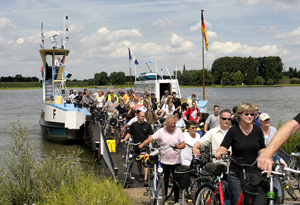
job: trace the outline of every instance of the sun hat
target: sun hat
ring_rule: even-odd
[[[269,115],[266,113],[261,113],[259,116],[259,120],[262,121],[266,121],[264,120],[270,119]]]

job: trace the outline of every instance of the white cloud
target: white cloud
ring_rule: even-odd
[[[290,2],[276,2],[276,3],[273,7],[273,9],[281,12],[285,10],[288,10],[292,8],[291,5],[292,4],[286,4]]]
[[[106,27],[102,27],[97,30],[96,33],[90,34],[92,35],[87,36],[80,40],[81,43],[86,47],[93,47],[101,45],[108,46],[111,42],[120,41],[126,40],[132,38],[138,38],[143,36],[144,35],[137,30],[138,29],[126,30],[121,30],[110,32]]]
[[[208,40],[215,38],[218,36],[216,32],[211,31],[207,31],[207,36]]]
[[[17,39],[16,43],[19,44],[23,44],[24,43],[24,39],[22,38],[18,38],[20,39]]]
[[[209,48],[211,51],[221,55],[228,55],[249,56],[254,56],[252,57],[261,56],[270,56],[277,55],[286,54],[289,52],[286,50],[279,49],[278,50],[277,45],[266,45],[261,47],[245,45],[241,45],[241,43],[240,42],[234,43],[230,41],[224,42],[220,42],[216,41],[212,43],[212,44]]]
[[[180,53],[192,51],[196,49],[194,44],[190,41],[185,41],[181,36],[180,38],[177,34],[173,33],[171,38],[170,41],[170,45],[166,45],[166,51],[169,53]]]
[[[246,5],[250,5],[263,4],[267,4],[272,2],[272,0],[237,0],[238,4]]]
[[[181,24],[177,21],[175,20],[173,21],[167,18],[163,19],[161,19],[153,23],[152,25],[156,30],[160,31],[166,29],[174,28],[175,27],[179,27]]]
[[[200,21],[196,23],[196,25],[190,27],[189,31],[192,33],[194,33],[200,31],[201,31],[201,21]],[[212,25],[211,23],[205,20],[204,19],[206,30],[206,31],[211,30],[213,26]]]
[[[300,37],[300,27],[297,27],[299,28],[293,30],[293,31],[286,33],[278,33],[276,36],[276,38],[282,38],[284,39],[290,37]]]
[[[78,33],[82,31],[85,27],[84,24],[78,23],[73,23],[75,24],[71,24],[68,29],[68,32],[66,32],[70,34],[74,33]]]
[[[271,26],[267,27],[263,27],[263,28],[259,30],[264,31],[271,33],[277,33],[277,29],[276,26]]]
[[[11,21],[11,20],[4,17],[2,18],[0,18],[0,29],[2,33],[5,32],[7,32],[18,29],[18,26]]]

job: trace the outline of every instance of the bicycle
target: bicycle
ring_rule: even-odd
[[[124,188],[128,187],[129,189],[129,181],[130,181],[132,177],[131,175],[133,163],[133,159],[135,158],[135,153],[133,149],[133,146],[136,146],[140,144],[141,143],[133,143],[129,141],[125,141],[125,143],[128,149],[128,151],[125,156],[126,163],[125,164],[125,174],[124,172],[125,178],[123,186]]]
[[[297,153],[291,153],[291,155],[289,163],[288,162],[288,167],[295,170],[299,170],[300,168],[300,152],[296,152]],[[287,173],[287,179],[290,186],[295,189],[298,188],[300,193],[300,185],[299,181],[300,179],[300,175],[298,174],[291,173]],[[300,151],[300,145],[297,145],[296,148]]]
[[[202,148],[200,157],[195,157],[192,152],[192,159],[190,167],[191,168],[190,177],[190,185],[185,191],[186,197],[188,201],[194,203],[196,200],[196,195],[201,186],[208,182],[213,180],[212,179],[211,174],[206,171],[203,170],[204,166],[209,162],[210,157],[210,153],[205,150],[207,149],[203,149]],[[186,146],[193,148],[193,147],[186,143]]]
[[[161,165],[161,158],[160,151],[163,150],[170,148],[176,149],[177,148],[170,145],[169,146],[165,148],[161,147],[157,148],[147,145],[150,148],[155,151],[150,152],[149,157],[149,158],[144,161],[144,165],[145,167],[149,167],[149,176],[148,178],[149,182],[149,186],[150,204],[152,205],[156,204],[157,205],[164,205],[165,199],[166,201],[165,190],[164,177],[163,173],[163,169]]]

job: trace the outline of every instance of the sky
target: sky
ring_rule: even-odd
[[[203,68],[202,53],[202,38],[200,21],[202,8],[206,26],[209,50],[204,52],[204,67],[210,70],[214,60],[226,56],[256,57],[269,56],[280,56],[285,70],[291,67],[300,69],[300,0],[179,0],[167,0],[163,1],[155,0],[73,0],[53,1],[21,0],[0,0],[0,62],[1,76],[14,76],[18,74],[25,76],[35,76],[41,78],[41,69],[42,63],[39,53],[41,38],[41,22],[44,26],[45,48],[50,48],[49,36],[59,33],[57,39],[59,48],[61,44],[64,12],[68,14],[66,25],[68,29],[67,35],[69,39],[65,47],[71,50],[65,62],[66,70],[74,75],[70,78],[80,80],[93,78],[94,74],[104,71],[108,73],[123,71],[126,75],[130,75],[128,47],[136,57],[139,63],[136,67],[137,76],[142,72],[149,71],[146,61],[152,71],[155,71],[155,61],[157,61],[157,68],[167,76],[167,69],[171,74],[176,68],[182,71],[184,64],[187,70]],[[147,62],[153,57],[154,63]],[[134,65],[131,72],[135,74]]]

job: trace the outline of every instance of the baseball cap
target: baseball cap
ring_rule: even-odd
[[[266,113],[261,113],[259,116],[259,120],[262,121],[266,121],[264,120],[270,119],[269,115]]]
[[[167,90],[164,91],[165,93],[169,93],[169,91]]]
[[[195,94],[192,94],[192,98],[193,96],[197,97],[196,96]]]
[[[130,92],[133,92],[132,88],[131,90],[130,88]]]
[[[155,93],[151,93],[151,95],[155,95]]]

